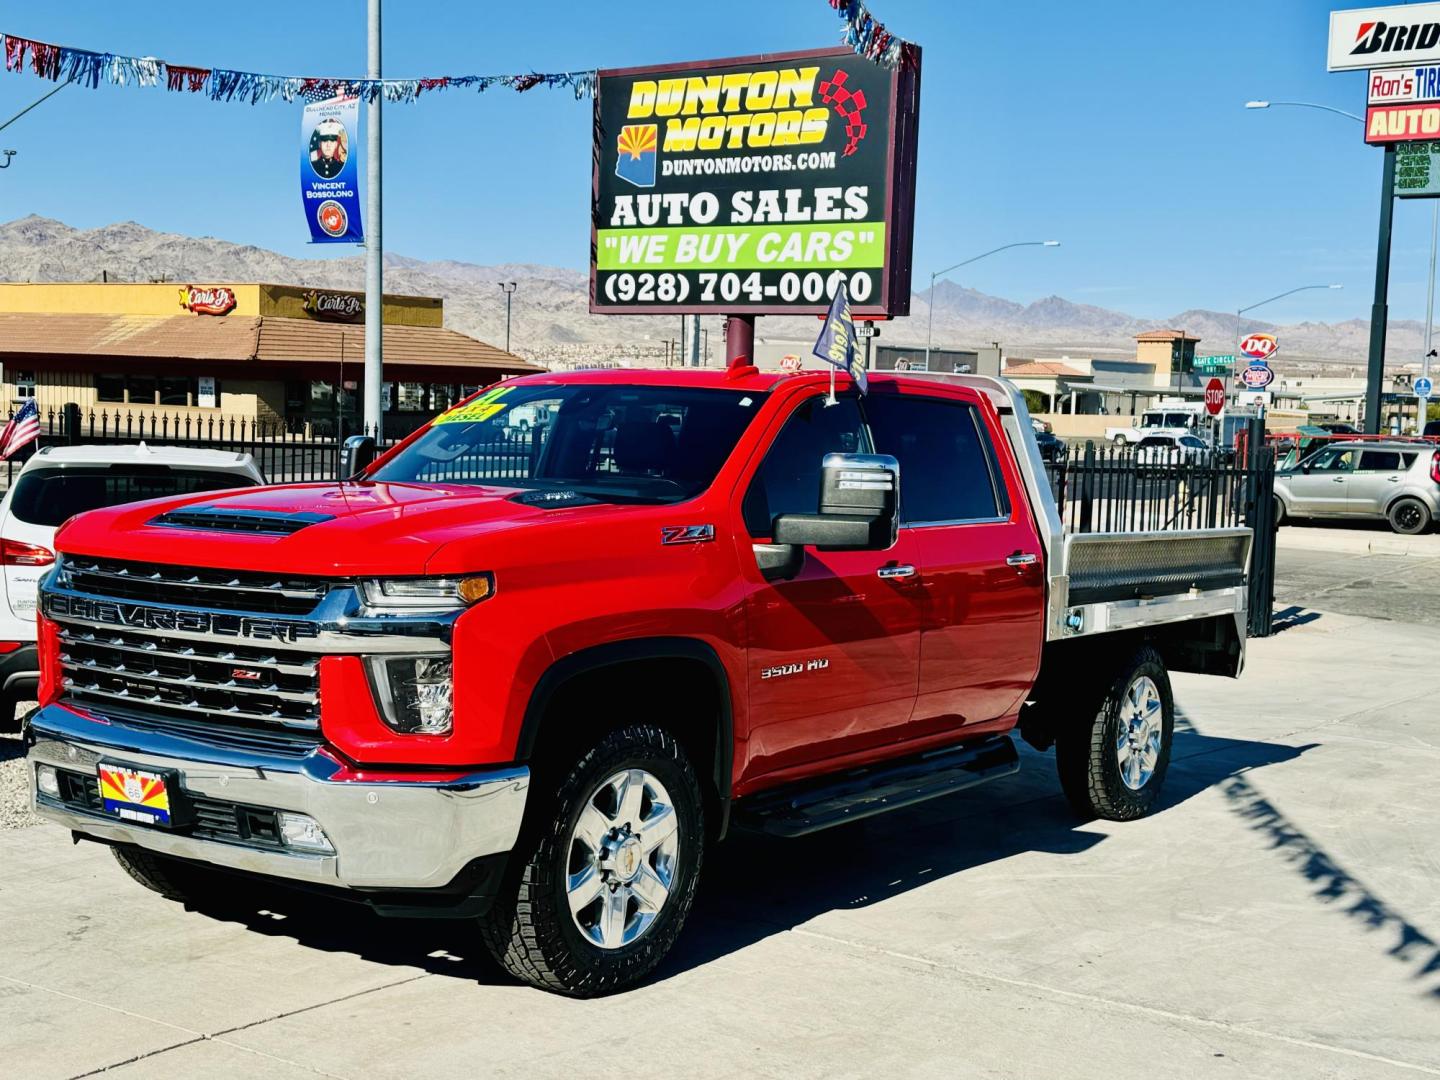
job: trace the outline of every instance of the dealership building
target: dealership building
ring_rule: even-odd
[[[33,398],[43,413],[73,402],[88,410],[201,419],[220,415],[331,435],[341,423],[352,431],[363,413],[364,297],[362,293],[257,283],[141,284],[0,284],[0,390],[11,407]],[[480,386],[540,368],[494,346],[444,327],[441,298],[386,295],[383,302],[383,408],[387,432],[406,430]]]

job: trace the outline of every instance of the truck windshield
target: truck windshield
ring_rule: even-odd
[[[366,478],[374,481],[481,485],[573,491],[607,501],[670,502],[692,498],[707,488],[764,401],[764,393],[654,385],[517,383],[499,386],[440,416],[418,439]]]

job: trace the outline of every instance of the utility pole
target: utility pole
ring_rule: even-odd
[[[511,335],[511,298],[517,287],[516,281],[497,283],[504,293],[506,300],[506,319],[505,342],[505,352],[510,353]]]
[[[366,287],[364,376],[362,389],[364,405],[363,421],[365,432],[374,436],[378,442],[383,439],[382,386],[383,267],[382,220],[382,160],[381,114],[383,94],[377,91],[367,103],[366,171],[367,181],[366,204]],[[367,0],[367,76],[376,81],[382,77],[381,48],[381,0]]]
[[[1372,307],[1368,370],[1367,374],[1365,430],[1368,435],[1381,433],[1381,402],[1388,314],[1388,282],[1390,265],[1394,196],[1394,179],[1396,163],[1396,148],[1393,143],[1385,146],[1382,174],[1382,192],[1378,235],[1374,300]]]
[[[1432,238],[1430,254],[1430,273],[1427,300],[1427,309],[1424,337],[1424,355],[1422,359],[1422,377],[1428,380],[1430,376],[1430,358],[1432,354],[1432,331],[1435,289],[1437,250],[1437,243],[1440,243],[1440,200],[1432,200]],[[1417,433],[1423,433],[1428,417],[1428,398],[1420,400]]]

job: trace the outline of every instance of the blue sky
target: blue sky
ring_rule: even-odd
[[[1010,241],[1058,238],[1064,247],[1010,251],[961,271],[960,283],[1025,302],[1051,294],[1156,318],[1194,307],[1232,310],[1300,284],[1340,282],[1345,291],[1302,294],[1255,313],[1276,322],[1368,317],[1373,274],[1381,152],[1364,145],[1360,124],[1312,109],[1244,110],[1246,99],[1307,100],[1363,112],[1363,75],[1324,72],[1328,0],[1217,0],[1183,5],[1120,0],[1003,3],[873,0],[889,27],[925,47],[914,274],[923,283],[931,270]],[[0,220],[37,212],[86,228],[128,218],[154,228],[251,243],[295,255],[327,254],[307,245],[295,174],[298,106],[220,104],[158,90],[69,88],[0,134],[0,145],[20,152],[0,178]],[[386,109],[386,248],[413,257],[585,266],[588,237],[590,107],[563,91],[449,93]],[[707,58],[832,44],[840,24],[824,0],[732,0],[724,4],[630,2],[401,3],[390,2],[385,33],[386,74],[392,77],[581,68]],[[357,75],[365,68],[364,0],[315,6],[269,2],[193,5],[87,0],[45,5],[0,1],[0,30],[53,42],[192,64],[291,74]],[[1414,200],[1397,206],[1391,316],[1423,319],[1431,204]],[[47,88],[33,76],[0,73],[0,118],[8,117]]]

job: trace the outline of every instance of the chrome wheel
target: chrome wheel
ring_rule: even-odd
[[[1158,762],[1163,734],[1163,709],[1159,690],[1150,676],[1140,675],[1130,684],[1120,702],[1115,749],[1121,778],[1127,788],[1138,792],[1151,779]]]
[[[635,942],[647,932],[666,903],[677,866],[680,840],[677,817],[666,788],[655,776],[641,769],[629,769],[611,775],[586,801],[572,833],[566,887],[567,899],[576,926],[591,943],[603,949],[617,949]]]

